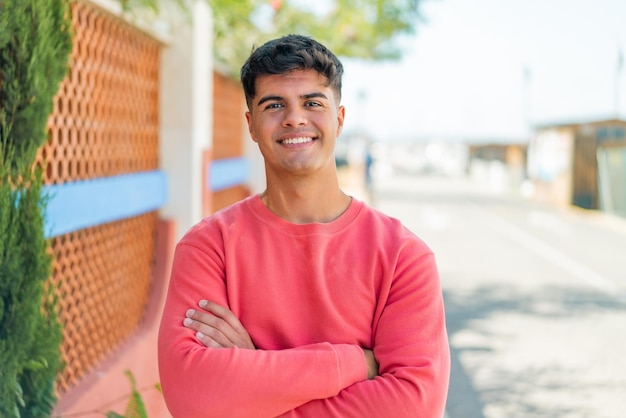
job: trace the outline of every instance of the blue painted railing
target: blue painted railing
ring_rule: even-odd
[[[250,165],[247,159],[243,157],[238,158],[229,158],[216,160],[210,163],[206,174],[208,178],[207,184],[209,184],[211,191],[220,191],[235,186],[245,184],[247,183],[250,175]]]
[[[67,183],[56,185],[44,186],[44,193],[49,196],[45,220],[44,231],[47,237],[54,237],[82,229],[135,216],[161,208],[167,202],[167,176],[162,170],[150,171]],[[250,175],[250,167],[246,158],[230,158],[213,161],[207,170],[208,182],[212,191],[218,191],[246,183]]]
[[[49,197],[44,228],[47,237],[54,237],[81,229],[127,218],[158,209],[164,205],[167,200],[167,179],[164,171],[157,170],[67,183],[57,185],[44,186],[44,191]]]

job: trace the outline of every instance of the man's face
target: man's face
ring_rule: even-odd
[[[333,90],[326,85],[326,78],[313,70],[298,70],[284,75],[263,75],[256,79],[256,95],[251,101],[246,117],[252,139],[257,142],[264,157],[268,176],[291,174],[310,174],[323,169],[334,170],[334,149],[336,140],[342,129],[345,109],[340,106]]]

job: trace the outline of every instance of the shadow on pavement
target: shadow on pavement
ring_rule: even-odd
[[[444,291],[447,329],[451,342],[458,332],[479,328],[477,324],[496,316],[512,314],[548,320],[582,317],[600,312],[626,312],[626,303],[608,295],[583,289],[571,289],[547,286],[537,291],[522,293],[518,287],[511,285],[494,285],[474,288],[470,291]],[[491,403],[515,403],[515,414],[507,416],[540,417],[593,416],[593,412],[581,410],[580,405],[567,405],[552,403],[546,408],[538,409],[536,401],[527,395],[540,389],[548,395],[565,390],[575,393],[584,392],[584,382],[568,381],[566,388],[559,379],[553,379],[552,376],[562,376],[564,372],[556,364],[547,368],[530,368],[524,372],[500,370],[494,379],[496,383],[479,391],[461,361],[462,356],[471,352],[493,353],[493,347],[489,344],[475,344],[457,348],[451,343],[451,376],[449,394],[446,408],[447,418],[485,418],[485,406]]]

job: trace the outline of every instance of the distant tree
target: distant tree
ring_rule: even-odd
[[[395,41],[398,35],[413,33],[420,20],[419,6],[423,0],[334,0],[330,7],[323,9],[314,2],[301,0],[206,0],[212,8],[214,17],[215,55],[216,59],[227,66],[235,74],[254,45],[258,45],[269,39],[283,34],[296,33],[312,36],[323,43],[340,56],[353,57],[373,60],[396,59],[402,55]],[[156,11],[163,2],[176,3],[184,9],[188,3],[184,0],[118,0],[126,10],[149,9]]]

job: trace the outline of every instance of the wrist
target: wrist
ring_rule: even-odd
[[[367,349],[363,349],[363,351],[367,367],[367,379],[370,380],[374,378],[379,375],[379,368],[378,363],[376,359],[372,350]]]

